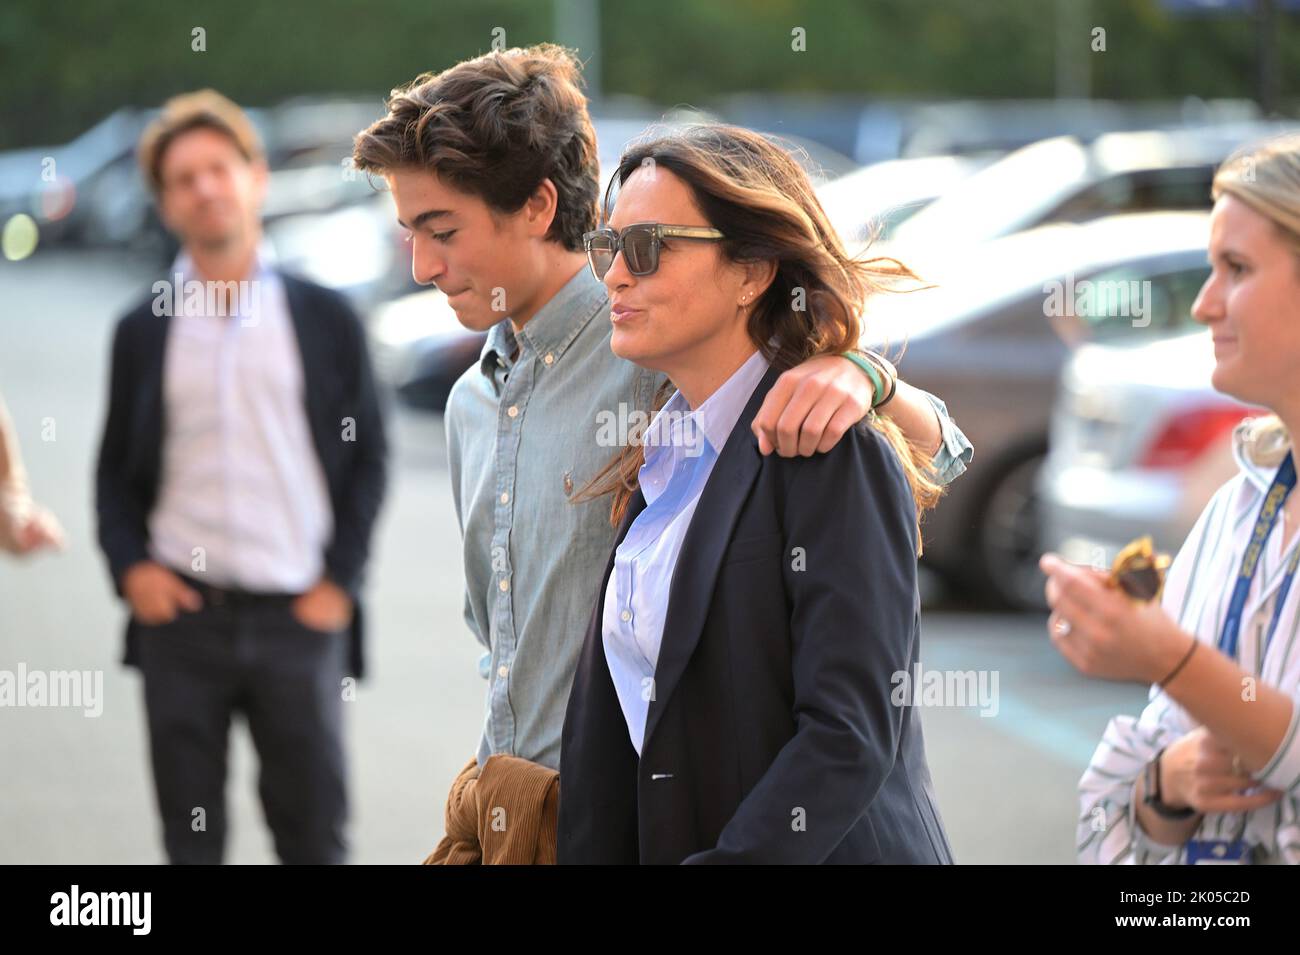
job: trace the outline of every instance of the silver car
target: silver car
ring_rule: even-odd
[[[1040,538],[1036,493],[1038,472],[1048,451],[1050,415],[1062,369],[1077,346],[1099,341],[1150,341],[1191,327],[1190,306],[1207,270],[1208,216],[1202,212],[1118,215],[1083,225],[1058,223],[977,246],[922,276],[940,284],[929,291],[875,294],[866,305],[864,341],[894,356],[904,379],[941,397],[977,450],[968,473],[954,484],[923,526],[925,559],[941,576],[983,602],[1033,608],[1042,604],[1042,577],[1037,568]]]

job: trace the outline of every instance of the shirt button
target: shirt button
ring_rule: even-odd
[[[631,611],[625,610],[620,614],[620,618],[625,622],[630,621],[632,616]]]
[[[503,492],[500,496],[500,502],[505,505],[509,500],[509,496],[508,492]]]
[[[503,678],[507,677],[509,670],[507,666],[503,665],[499,667],[498,672],[499,677]]]
[[[511,406],[507,409],[507,413],[509,417],[514,418],[518,416],[518,410],[517,406]]]
[[[553,353],[549,353],[545,355],[543,360],[546,365],[551,365],[554,361],[554,357]]]
[[[508,591],[509,587],[509,581],[504,578],[499,581],[499,589],[503,592]]]

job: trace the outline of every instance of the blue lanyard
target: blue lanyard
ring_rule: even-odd
[[[1236,659],[1239,629],[1248,593],[1266,542],[1284,502],[1296,483],[1296,469],[1292,453],[1289,451],[1265,497],[1244,554],[1219,641],[1219,649],[1232,659]],[[1279,589],[1269,629],[1263,645],[1266,651],[1280,620],[1282,609],[1300,562],[1300,547],[1297,547],[1287,565],[1287,571]]]

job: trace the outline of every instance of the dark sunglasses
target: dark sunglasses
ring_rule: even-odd
[[[626,266],[631,274],[641,276],[652,274],[658,269],[661,244],[664,238],[675,238],[704,241],[717,241],[725,238],[724,233],[710,227],[670,225],[655,223],[637,223],[626,226],[622,231],[606,228],[585,233],[583,238],[584,246],[592,272],[598,280],[603,280],[619,251],[623,253]]]

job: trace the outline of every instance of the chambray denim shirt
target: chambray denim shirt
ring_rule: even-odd
[[[575,504],[571,499],[649,420],[646,413],[664,376],[645,370],[612,354],[607,290],[585,266],[517,334],[507,318],[491,329],[478,362],[452,388],[445,416],[449,463],[455,507],[462,535],[466,590],[464,618],[483,648],[478,671],[488,682],[478,760],[481,766],[492,753],[513,754],[559,771],[561,730],[577,660],[596,603],[616,533],[609,521],[609,498]],[[934,461],[941,480],[948,482],[963,472],[974,451],[939,399],[928,395],[942,422],[943,444]]]

